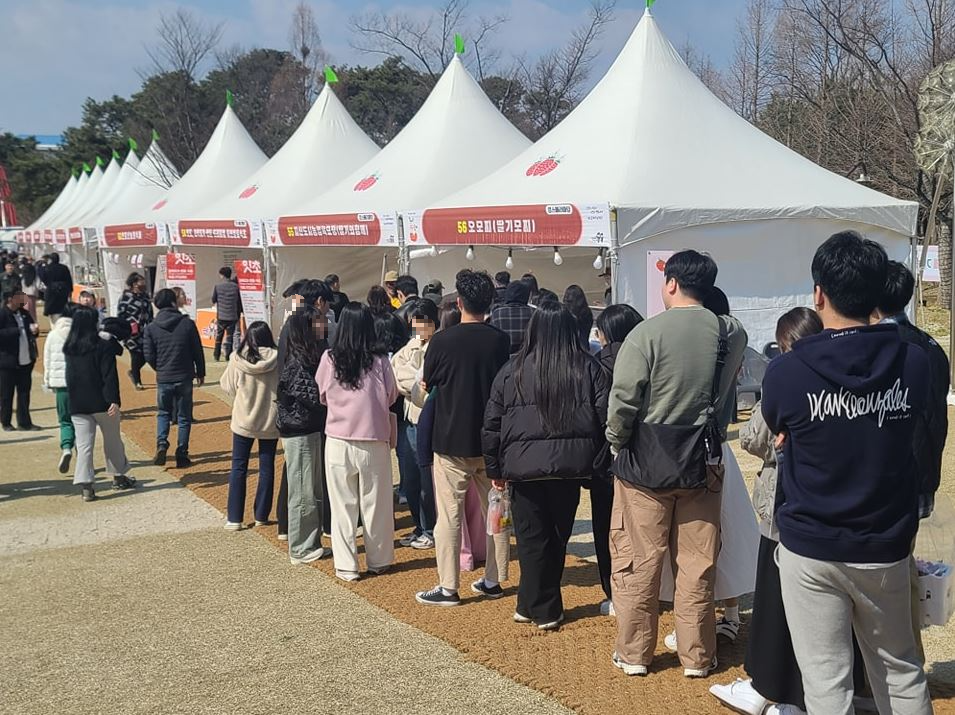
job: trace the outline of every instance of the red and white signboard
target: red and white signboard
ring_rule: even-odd
[[[170,253],[165,256],[166,262],[166,272],[165,281],[168,288],[181,288],[186,296],[186,308],[190,316],[195,320],[197,307],[196,298],[196,264],[194,256],[184,253]]]
[[[72,227],[67,230],[66,243],[70,245],[83,245],[83,232],[82,228],[77,226],[78,227]]]
[[[246,325],[256,321],[268,321],[268,315],[265,297],[265,284],[262,264],[261,260],[235,260],[234,265],[234,271],[239,288]]]
[[[302,246],[398,246],[398,230],[397,213],[360,213],[334,214],[282,217],[277,220],[267,221],[266,228],[269,238],[269,245]]]
[[[665,283],[665,277],[664,272],[666,263],[675,251],[647,251],[647,318],[652,317],[665,311],[662,294]]]
[[[144,223],[108,225],[98,230],[101,247],[119,248],[132,247],[146,247],[166,244],[166,229],[164,224]]]
[[[403,212],[405,232],[409,244],[458,245],[579,246],[609,246],[611,237],[610,209],[608,204],[564,204],[548,204],[438,209]]]
[[[244,220],[184,220],[178,222],[175,230],[171,237],[171,242],[175,245],[246,247],[258,247],[262,245],[262,237],[261,224],[257,222]]]

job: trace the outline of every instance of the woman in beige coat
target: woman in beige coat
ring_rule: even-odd
[[[268,524],[273,498],[274,468],[279,432],[276,423],[277,411],[276,396],[280,373],[278,362],[278,350],[269,326],[264,321],[256,321],[250,325],[237,351],[233,353],[226,369],[220,380],[220,385],[233,399],[231,426],[233,437],[232,464],[230,473],[226,529],[234,531],[241,529],[245,505],[248,464],[253,442],[259,441],[259,476],[254,505],[255,526]]]

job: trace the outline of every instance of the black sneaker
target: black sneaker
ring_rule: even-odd
[[[459,606],[461,602],[460,596],[456,592],[450,595],[446,594],[440,585],[428,591],[418,592],[415,597],[417,602],[421,604],[426,605],[449,607]]]
[[[113,480],[113,488],[117,490],[127,490],[135,487],[136,479],[123,475],[116,475]]]
[[[168,446],[160,445],[157,449],[154,459],[153,464],[156,466],[165,466],[167,459]]]
[[[490,599],[498,599],[504,596],[504,591],[500,584],[493,587],[488,587],[485,583],[484,579],[482,579],[471,584],[471,590],[476,593],[484,595]]]
[[[94,489],[92,485],[82,485],[81,490],[82,498],[84,502],[91,502],[97,500],[98,498],[95,493]]]
[[[180,469],[188,468],[192,466],[192,462],[188,455],[182,454],[177,454],[175,460],[176,458],[176,467]]]
[[[9,432],[16,431],[15,427],[11,424],[9,425],[3,425],[3,430]]]

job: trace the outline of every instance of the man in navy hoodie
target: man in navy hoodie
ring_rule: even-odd
[[[798,341],[791,352],[772,361],[763,383],[763,413],[768,426],[784,440],[780,474],[782,495],[776,512],[781,544],[777,552],[784,603],[810,715],[839,715],[853,713],[852,632],[856,634],[879,711],[899,715],[932,713],[926,678],[920,662],[910,621],[909,554],[918,523],[919,481],[912,450],[915,421],[926,405],[928,361],[923,350],[902,340],[897,325],[869,323],[886,283],[888,262],[884,248],[851,231],[833,235],[817,252],[812,263],[815,306],[826,328],[822,334]]]

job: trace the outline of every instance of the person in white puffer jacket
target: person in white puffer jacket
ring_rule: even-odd
[[[66,360],[63,349],[72,325],[71,313],[68,309],[56,319],[46,340],[44,348],[44,366],[43,383],[44,389],[54,391],[56,398],[56,409],[60,433],[61,456],[58,465],[59,473],[64,474],[68,473],[75,443],[74,427],[71,418],[66,376]]]

